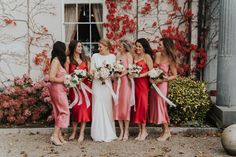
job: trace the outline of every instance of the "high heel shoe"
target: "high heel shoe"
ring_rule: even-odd
[[[54,136],[51,136],[50,140],[51,144],[55,145],[56,146],[62,146],[64,144],[55,140]]]
[[[157,141],[165,141],[170,139],[171,135],[170,133],[164,133],[163,136],[162,136],[158,138],[157,137]]]

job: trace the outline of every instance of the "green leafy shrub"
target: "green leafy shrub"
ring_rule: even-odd
[[[177,105],[177,107],[175,108],[170,108],[170,113],[171,123],[174,124],[189,124],[202,125],[205,119],[207,113],[210,108],[210,99],[206,89],[206,86],[204,82],[192,80],[191,78],[182,77],[178,77],[177,79],[170,82],[169,87],[169,94],[168,96],[171,101]]]

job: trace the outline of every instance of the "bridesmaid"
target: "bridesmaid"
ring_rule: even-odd
[[[167,96],[168,88],[168,81],[175,79],[176,79],[177,75],[176,63],[175,50],[174,45],[172,39],[168,38],[162,38],[160,44],[160,52],[156,53],[154,62],[154,66],[163,70],[164,74],[164,79],[162,80],[151,80],[152,83],[155,83],[165,96]],[[165,100],[158,95],[154,88],[151,88],[150,90],[149,105],[150,103],[149,118],[149,122],[152,123],[158,124],[162,124],[162,127],[163,131],[160,137],[156,140],[160,141],[164,141],[171,137],[170,130],[168,126],[169,120],[169,118],[166,104]]]
[[[148,42],[145,38],[140,38],[135,42],[136,48],[136,54],[134,58],[134,63],[137,65],[142,67],[142,69],[138,77],[134,78],[135,86],[135,105],[132,111],[132,120],[133,122],[138,124],[139,128],[139,133],[137,137],[134,139],[139,140],[145,140],[145,139],[148,134],[146,130],[146,121],[148,113],[148,94],[149,84],[148,71],[152,69],[153,67],[152,54],[153,52]]]
[[[80,128],[80,132],[78,140],[78,142],[82,142],[84,139],[84,131],[86,126],[86,122],[90,122],[91,120],[91,104],[88,108],[85,99],[84,93],[82,91],[78,85],[78,87],[82,100],[82,104],[78,106],[79,100],[76,103],[72,108],[72,132],[69,138],[69,140],[71,140],[75,139],[77,127],[77,123],[81,124]],[[69,51],[70,53],[66,63],[66,69],[70,74],[74,72],[75,69],[79,69],[89,71],[89,67],[90,63],[88,58],[84,53],[82,48],[82,44],[78,41],[74,40],[70,42],[69,47]],[[73,89],[70,89],[69,93],[69,97],[72,103],[75,99],[75,94]],[[88,79],[84,79],[82,82],[91,88],[91,84]],[[90,99],[90,103],[91,101],[91,96],[92,95],[87,92],[87,94]]]
[[[69,124],[69,112],[67,95],[66,88],[64,85],[64,79],[66,72],[65,68],[64,70],[64,65],[66,61],[66,56],[65,52],[66,48],[65,44],[59,41],[58,41],[53,45],[53,49],[51,55],[51,62],[49,75],[49,79],[51,83],[49,90],[52,102],[54,118],[55,120],[55,125],[53,133],[50,140],[53,145],[60,146],[67,142],[62,138],[61,128],[67,128]]]
[[[115,121],[116,120],[118,120],[120,129],[120,135],[118,139],[119,140],[127,141],[128,139],[129,132],[128,131],[130,119],[130,105],[131,91],[131,87],[128,76],[127,75],[127,71],[128,70],[125,70],[122,74],[118,74],[115,76],[121,79],[121,83],[119,91],[118,104],[116,105],[114,105],[113,112]],[[131,48],[131,46],[127,40],[120,40],[119,51],[120,52],[118,56],[117,54],[116,60],[121,61],[125,68],[126,69],[128,68],[128,64],[132,64],[133,60],[131,54],[129,53]],[[115,79],[114,86],[114,90],[117,91],[117,79]]]

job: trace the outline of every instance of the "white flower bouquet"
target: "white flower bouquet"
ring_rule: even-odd
[[[96,79],[100,79],[102,82],[102,84],[105,84],[105,80],[109,78],[113,73],[112,66],[109,64],[104,64],[104,65],[96,69],[94,73],[94,78]]]
[[[121,60],[119,60],[114,63],[112,68],[114,73],[122,74],[122,73],[125,69],[124,65],[122,64]]]
[[[135,76],[135,77],[139,76],[140,73],[142,69],[142,67],[135,64],[131,65],[129,65],[127,70],[129,75]]]
[[[79,69],[75,69],[74,72],[75,75],[77,75],[77,77],[81,80],[89,76],[88,75],[88,74],[86,70],[84,69],[85,70]]]
[[[76,69],[75,69],[73,73],[69,74],[66,75],[64,80],[64,84],[68,87],[71,88],[76,87],[79,83],[83,79],[89,76],[88,75],[88,74],[86,70]]]
[[[65,76],[64,83],[66,86],[70,88],[75,87],[79,84],[79,77],[78,79],[77,75],[71,74],[66,74]]]
[[[148,76],[152,79],[163,79],[163,71],[161,69],[157,68],[155,68],[151,69],[148,73]]]

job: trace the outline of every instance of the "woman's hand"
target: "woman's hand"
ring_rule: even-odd
[[[120,78],[122,76],[118,73],[115,73],[114,76],[116,78]]]
[[[155,84],[159,84],[163,82],[163,80],[161,79],[154,79],[156,80],[150,79],[150,82]]]

